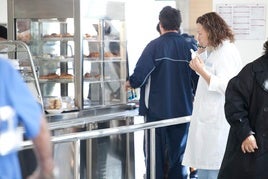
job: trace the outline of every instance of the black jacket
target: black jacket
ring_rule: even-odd
[[[268,179],[268,55],[264,55],[253,62],[245,66],[237,76],[230,80],[226,92],[225,114],[228,121],[231,126],[225,153],[219,174],[218,179]],[[257,142],[258,148],[254,153],[248,153],[244,154],[241,149],[241,144],[250,134],[254,134]]]

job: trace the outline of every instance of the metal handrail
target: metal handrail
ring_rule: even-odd
[[[25,42],[17,40],[5,40],[7,41],[2,41],[1,40],[0,45],[13,46],[18,47],[18,46],[22,47],[27,54],[28,55],[32,70],[33,75],[35,80],[35,84],[38,95],[39,101],[43,109],[44,109],[43,102],[43,98],[41,92],[40,86],[39,85],[37,73],[34,62],[33,61],[32,55],[30,51],[29,47]],[[5,52],[16,52],[17,49],[16,48],[13,50],[8,50]]]
[[[104,129],[100,129],[91,131],[86,131],[67,134],[64,134],[60,136],[53,136],[51,140],[54,143],[59,143],[70,142],[80,140],[90,139],[94,138],[98,138],[112,135],[128,133],[136,132],[136,131],[149,129],[163,127],[168,126],[185,123],[190,121],[190,116],[184,116],[186,117],[181,117],[163,120],[152,122],[143,123],[126,126],[122,126]],[[32,147],[32,142],[30,141],[23,141],[21,147],[26,148]]]
[[[53,136],[51,141],[54,143],[75,142],[82,140],[96,138],[105,137],[107,136],[121,134],[130,133],[142,130],[150,130],[150,147],[151,145],[150,152],[150,170],[151,176],[150,174],[150,179],[155,179],[155,147],[155,128],[163,127],[168,126],[180,124],[190,122],[190,116],[184,116],[186,117],[181,117],[163,120],[159,121],[143,123],[126,126],[115,127],[111,128],[94,130],[90,131],[79,132],[61,135],[62,136]],[[28,148],[33,146],[31,145],[33,145],[31,141],[25,141],[21,144],[23,148]],[[77,171],[79,170],[76,167]],[[79,167],[79,165],[76,166]],[[74,175],[77,176],[79,175]]]
[[[109,113],[109,114],[98,115],[87,117],[89,116],[81,117],[74,117],[71,119],[66,120],[62,120],[55,122],[50,122],[49,125],[49,129],[52,130],[62,129],[67,128],[79,126],[86,125],[86,124],[100,122],[100,117],[102,122],[113,118],[120,117],[132,117],[137,115],[137,111],[133,110],[125,110],[125,111]],[[66,113],[67,115],[69,114],[67,113]]]

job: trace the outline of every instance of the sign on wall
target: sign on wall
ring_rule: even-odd
[[[265,35],[266,31],[265,32],[266,24],[266,6],[263,4],[217,4],[216,6],[216,10],[222,18],[226,21],[228,25],[230,25],[235,34],[235,38],[241,40],[261,40],[265,39]]]

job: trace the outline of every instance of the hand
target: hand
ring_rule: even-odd
[[[130,81],[126,81],[125,85],[125,89],[127,92],[130,87],[131,89],[131,86],[129,82]]]
[[[248,151],[248,153],[255,152],[255,149],[259,149],[258,148],[255,137],[253,136],[255,135],[251,135],[247,137],[242,143],[241,148],[243,152],[243,153],[247,153]]]
[[[54,179],[53,171],[51,174],[45,174],[38,169],[36,170],[35,170],[33,174],[27,177],[27,179]]]
[[[204,69],[204,63],[198,56],[196,57],[190,61],[190,68],[197,72],[197,73],[201,74],[201,73]]]
[[[39,167],[33,172],[34,173],[26,178],[29,179],[56,179],[58,176],[58,170],[59,169],[55,168],[52,170],[48,172],[46,172],[42,171]]]
[[[197,57],[191,60],[189,65],[191,69],[195,71],[198,75],[202,76],[203,80],[204,78],[205,80],[209,86],[210,84],[211,74],[205,69],[205,65],[203,61],[203,60],[200,59],[198,55]]]

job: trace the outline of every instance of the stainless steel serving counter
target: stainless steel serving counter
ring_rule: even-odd
[[[53,130],[65,128],[82,126],[88,124],[95,124],[95,123],[108,121],[115,118],[120,117],[131,117],[136,116],[138,115],[138,111],[135,106],[135,104],[128,104],[126,105],[114,106],[110,106],[106,108],[97,108],[89,109],[73,112],[64,113],[56,114],[48,114],[46,115],[50,130]]]
[[[56,164],[61,172],[59,178],[70,179],[90,179],[94,178],[103,179],[109,178],[110,179],[116,178],[116,179],[135,178],[134,171],[134,136],[132,132],[128,134],[121,134],[83,140],[64,141],[59,143],[54,143],[54,159]],[[105,108],[93,109],[57,114],[47,114],[47,119],[49,124],[49,128],[53,137],[58,137],[74,133],[125,126],[132,125],[134,117],[138,115],[138,111],[133,104],[128,105],[112,106]],[[36,161],[35,161],[32,149],[28,147],[23,149],[19,154],[22,167],[23,178],[33,171],[36,166]],[[113,171],[118,171],[112,178],[107,176]]]
[[[100,179],[135,179],[135,162],[137,158],[134,155],[134,146],[137,147],[134,143],[138,141],[133,139],[133,133],[142,130],[149,130],[151,139],[150,144],[154,147],[155,137],[155,128],[180,124],[183,123],[190,122],[190,116],[176,118],[146,123],[139,121],[132,125],[129,120],[125,120],[126,124],[118,127],[112,125],[107,128],[102,129],[100,126],[99,129],[92,131],[88,131],[76,132],[52,137],[52,141],[55,145],[54,152],[55,161],[59,167],[60,175],[58,178],[93,179],[97,178]],[[151,147],[150,153],[151,159],[151,179],[155,179],[155,155],[155,148]],[[131,118],[135,117],[137,110],[127,111],[127,118]],[[32,142],[30,141],[25,141],[22,147],[32,147]],[[86,140],[88,145],[84,149],[82,141]],[[141,119],[138,117],[134,119]],[[116,121],[120,121],[118,118]],[[102,124],[108,124],[107,122]]]

